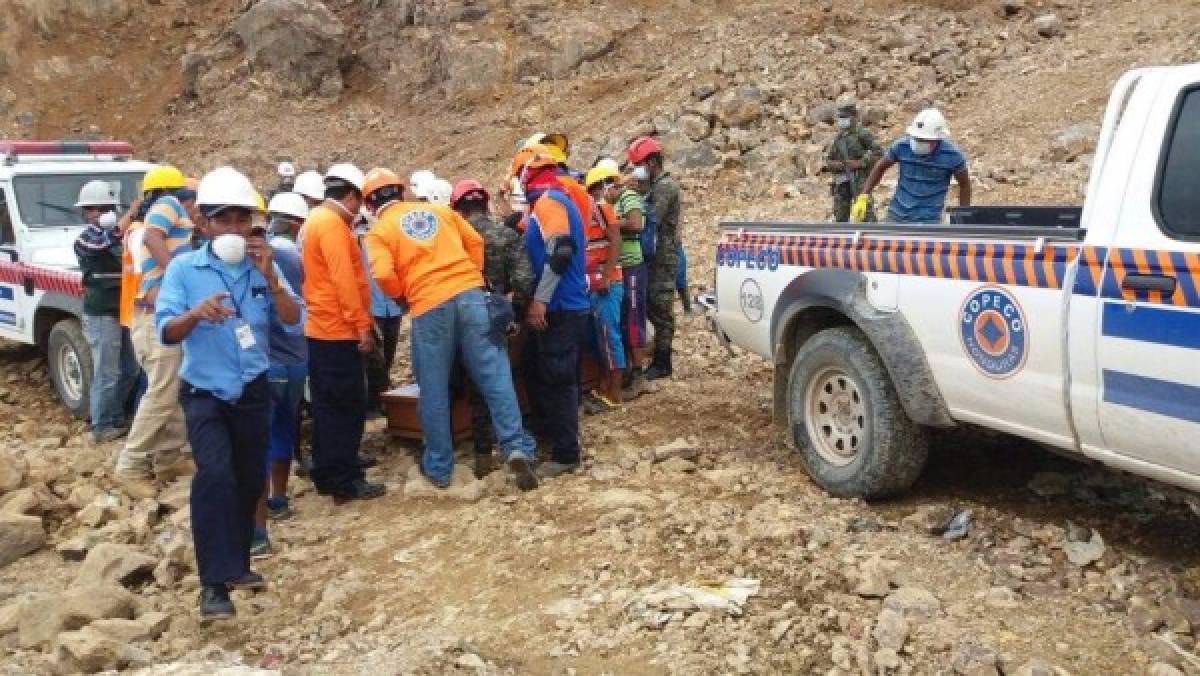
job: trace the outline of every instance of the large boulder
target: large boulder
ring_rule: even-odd
[[[72,587],[82,587],[117,584],[124,585],[132,585],[150,578],[158,560],[143,553],[136,546],[106,542],[95,545],[88,553],[73,583]]]
[[[123,588],[112,585],[95,587],[74,587],[60,594],[42,594],[23,597],[19,603],[17,611],[18,644],[26,648],[39,648],[51,645],[58,633],[79,629],[97,620],[112,618],[133,619],[138,609],[137,597]]]
[[[0,567],[5,566],[41,548],[46,543],[46,535],[40,518],[21,514],[0,514]]]
[[[273,75],[286,93],[299,97],[316,94],[335,95],[341,91],[342,83],[339,62],[346,33],[344,24],[319,0],[259,0],[234,23],[234,30],[241,39],[253,68]]]
[[[742,128],[750,126],[759,121],[763,116],[765,108],[765,95],[759,88],[752,86],[745,86],[723,92],[719,97],[715,106],[715,114],[722,125],[732,128]]]
[[[0,454],[0,495],[15,490],[21,486],[28,469],[26,461],[22,458],[11,453],[5,452]]]

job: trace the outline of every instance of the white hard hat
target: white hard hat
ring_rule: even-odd
[[[609,158],[603,158],[596,162],[595,168],[598,168],[610,170],[615,173],[620,174],[620,168],[618,163],[615,159]]]
[[[251,182],[246,176],[231,167],[225,166],[212,170],[201,178],[197,191],[197,205],[203,209],[213,209],[223,207],[240,207],[255,212],[261,211],[260,202],[261,198]]]
[[[933,141],[946,139],[950,138],[950,131],[942,113],[935,108],[927,108],[918,113],[906,131],[908,135],[916,139]]]
[[[75,207],[98,206],[118,206],[118,201],[112,184],[102,180],[93,180],[84,184],[80,191]]]
[[[316,171],[310,170],[302,173],[297,176],[294,183],[293,191],[304,197],[315,200],[320,201],[324,199],[325,192],[324,179],[322,175]]]
[[[431,203],[448,206],[450,204],[453,188],[452,184],[447,180],[438,178],[434,180],[427,186],[428,190],[428,194],[427,198]]]
[[[277,168],[278,175],[285,178],[290,178],[295,177],[296,173],[294,165],[290,162],[280,162]]]
[[[417,198],[428,199],[431,185],[438,179],[432,171],[423,169],[413,172],[410,177],[408,186],[411,193]]]
[[[307,218],[309,213],[309,207],[302,196],[293,192],[281,192],[272,197],[268,205],[268,213],[276,213],[293,217],[297,219],[303,220]]]
[[[326,184],[332,180],[338,180],[349,184],[362,193],[365,182],[365,177],[361,169],[350,163],[341,163],[331,166],[327,171],[324,178]]]

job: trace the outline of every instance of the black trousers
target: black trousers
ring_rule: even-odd
[[[309,378],[313,424],[313,441],[311,477],[319,492],[326,493],[340,492],[364,476],[357,459],[365,424],[366,408],[366,389],[363,358],[358,349],[358,342],[353,340],[332,341],[309,338]]]
[[[180,398],[197,472],[192,478],[190,501],[193,536],[199,576],[203,585],[221,585],[238,578],[250,570],[250,548],[253,535],[255,511],[264,487],[269,426],[269,390],[264,374],[247,385],[237,402],[226,402],[185,382],[181,383]]]
[[[381,395],[391,387],[390,374],[395,358],[402,318],[398,317],[385,318],[377,316],[374,320],[378,335],[381,339],[374,352],[365,357],[368,398],[368,408],[379,408],[381,404]]]
[[[526,345],[524,370],[526,375],[535,432],[550,442],[553,461],[566,464],[579,463],[581,454],[578,416],[579,398],[578,369],[581,350],[588,336],[590,311],[560,311],[547,313],[548,328],[544,331],[531,331]]]

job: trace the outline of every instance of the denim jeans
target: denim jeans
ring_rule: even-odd
[[[307,376],[307,363],[297,364],[272,364],[268,370],[267,375],[270,394],[270,430],[267,454],[267,460],[271,463],[290,463],[293,459],[298,435],[299,409]]]
[[[456,355],[460,355],[469,377],[487,403],[501,452],[506,461],[515,452],[533,460],[536,444],[522,426],[521,413],[513,385],[511,369],[505,346],[490,336],[491,326],[483,291],[473,288],[412,319],[412,362],[420,390],[419,411],[425,442],[422,468],[434,483],[447,484],[452,476],[454,460],[450,399],[450,382]]]
[[[97,433],[122,426],[125,421],[124,405],[136,380],[138,369],[131,345],[126,338],[117,317],[113,316],[84,314],[82,323],[84,334],[91,352],[93,363],[93,374],[90,392],[90,413],[93,431]]]

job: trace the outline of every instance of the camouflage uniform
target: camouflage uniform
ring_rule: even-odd
[[[679,248],[681,240],[680,225],[681,202],[679,185],[669,173],[664,172],[650,185],[646,198],[646,205],[653,210],[657,231],[655,257],[649,262],[647,310],[648,319],[655,329],[654,362],[669,371],[671,367],[672,342],[675,329],[673,309],[676,293],[676,280],[679,264]]]
[[[484,239],[485,245],[485,259],[484,276],[494,291],[503,294],[512,292],[514,308],[519,319],[522,315],[532,295],[534,274],[520,233],[485,214],[475,214],[468,220]]]
[[[852,128],[840,131],[830,145],[827,155],[827,161],[839,161],[860,160],[863,166],[853,171],[833,171],[834,179],[831,185],[835,219],[839,222],[845,222],[849,220],[852,203],[861,192],[864,184],[873,166],[882,156],[882,150],[870,132],[856,123]],[[873,208],[869,208],[865,220],[871,222],[876,220]]]

